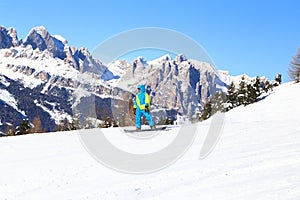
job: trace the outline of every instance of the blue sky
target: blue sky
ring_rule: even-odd
[[[70,45],[78,47],[88,47],[91,51],[99,44],[112,36],[124,31],[145,27],[158,27],[170,29],[180,32],[190,37],[203,46],[212,58],[218,69],[228,70],[233,76],[245,73],[251,76],[266,76],[271,79],[279,72],[283,74],[283,81],[289,80],[286,73],[290,61],[300,44],[300,1],[294,0],[211,0],[197,0],[174,1],[158,0],[96,1],[87,0],[79,2],[75,1],[38,1],[34,0],[22,1],[1,0],[0,5],[0,24],[6,27],[15,27],[20,38],[24,39],[32,27],[43,25],[52,34],[60,34],[68,40]]]

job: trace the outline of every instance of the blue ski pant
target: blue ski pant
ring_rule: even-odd
[[[154,122],[151,115],[149,115],[151,114],[145,111],[146,110],[141,110],[137,109],[136,112],[136,126],[137,128],[141,128],[141,117],[144,116],[146,117],[146,119],[148,122],[150,126],[154,126]]]

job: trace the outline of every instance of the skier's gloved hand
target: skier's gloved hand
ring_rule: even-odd
[[[145,111],[148,112],[150,112],[149,106],[147,104],[145,107]]]
[[[136,108],[133,109],[134,115],[136,115]]]

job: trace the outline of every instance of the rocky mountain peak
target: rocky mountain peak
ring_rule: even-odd
[[[0,26],[0,49],[6,48],[15,47],[19,45],[20,45],[20,43],[18,39],[16,30],[13,28],[6,29],[4,26]]]
[[[31,32],[36,32],[40,35],[45,39],[51,36],[50,35],[49,33],[44,26],[39,26],[34,28],[30,31],[29,35]]]
[[[161,57],[149,62],[150,63],[155,63],[153,64],[158,63],[163,63],[168,61],[172,61],[172,58],[170,54],[165,54],[167,55],[164,55]]]
[[[180,63],[186,61],[187,59],[184,54],[181,54],[177,55],[175,59],[177,63]]]
[[[17,33],[17,31],[13,28],[12,27],[8,29],[8,34],[12,39],[12,43],[14,47],[18,46],[22,43],[18,40]]]
[[[53,57],[57,57],[61,59],[62,59],[66,58],[66,54],[64,51],[65,44],[63,42],[52,36],[50,34],[43,26],[39,26],[32,29],[29,33],[25,39],[24,44],[25,45],[31,45],[33,49],[34,49],[38,48],[41,52],[47,49],[49,52],[53,54]]]
[[[141,64],[145,64],[147,62],[144,57],[140,56],[139,57],[133,60],[133,63]]]

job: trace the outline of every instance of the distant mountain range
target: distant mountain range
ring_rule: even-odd
[[[187,58],[183,55],[179,55],[174,59],[167,55],[152,61],[147,61],[141,57],[135,59],[130,63],[121,60],[105,65],[100,61],[94,58],[86,48],[70,47],[66,39],[58,35],[52,35],[42,26],[33,28],[24,40],[18,40],[17,31],[13,28],[7,29],[0,25],[0,108],[1,112],[0,121],[0,131],[4,132],[8,124],[16,126],[26,117],[31,121],[36,117],[40,117],[43,127],[48,131],[54,131],[59,123],[66,118],[70,122],[74,116],[75,107],[81,104],[87,96],[93,95],[94,112],[91,116],[100,120],[104,120],[108,117],[113,117],[117,120],[128,115],[128,104],[135,92],[138,84],[146,84],[152,96],[153,109],[152,113],[157,121],[170,117],[175,120],[178,116],[189,117],[202,110],[203,106],[210,96],[219,90],[226,91],[229,83],[235,79],[227,73],[217,71],[211,64]],[[113,109],[116,107],[121,108],[118,104],[123,105],[122,109]],[[81,92],[82,87],[85,92]]]

